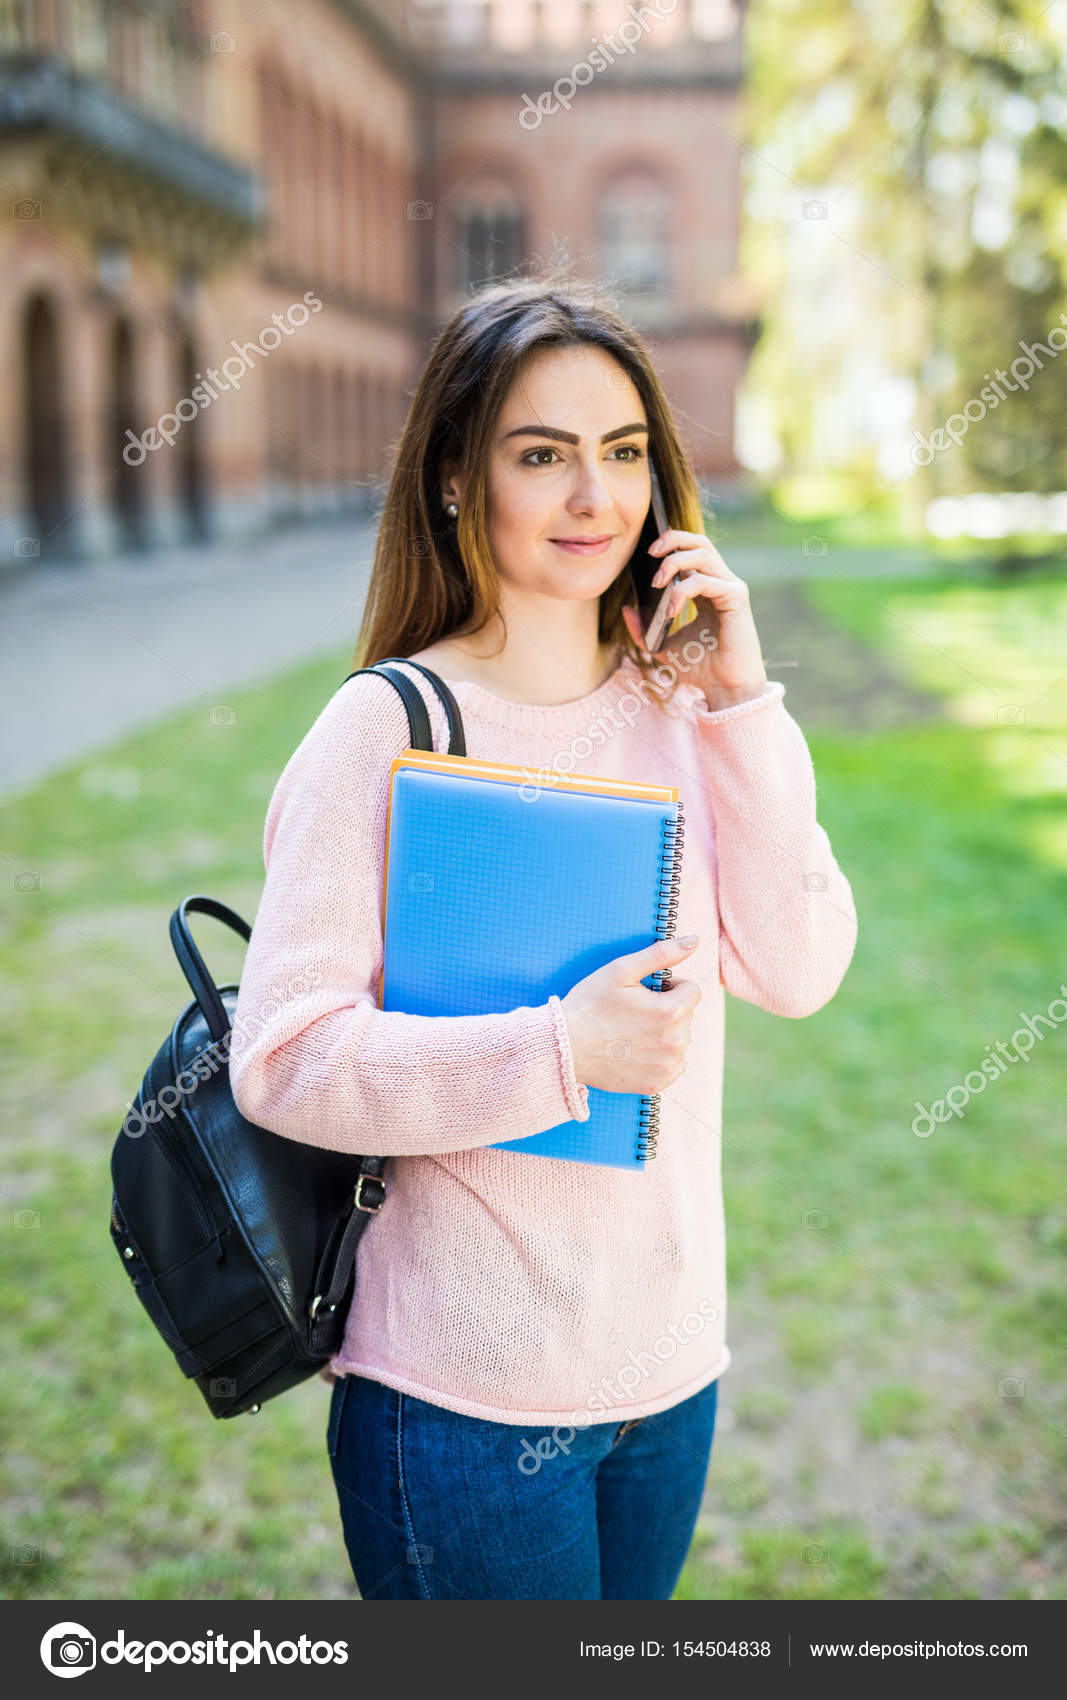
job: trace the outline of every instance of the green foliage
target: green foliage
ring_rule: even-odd
[[[1049,492],[1064,489],[1067,361],[1046,353],[1028,378],[1021,346],[1045,342],[1067,305],[1067,118],[1057,26],[1045,0],[999,0],[995,7],[917,0],[889,6],[840,0],[779,0],[750,8],[746,22],[749,75],[744,102],[747,187],[742,273],[760,307],[763,332],[748,382],[784,452],[774,478],[783,495],[810,477],[851,479],[860,491],[837,506],[857,513],[868,500],[899,496],[916,535],[930,496],[982,489]],[[910,383],[915,423],[925,435],[974,401],[961,442],[900,482],[875,459],[876,421],[863,415],[863,397],[888,373]]]

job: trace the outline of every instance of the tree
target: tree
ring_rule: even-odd
[[[748,13],[749,81],[745,110],[750,216],[742,257],[761,277],[767,329],[751,377],[769,398],[788,459],[797,466],[820,456],[820,421],[858,362],[911,381],[914,425],[925,440],[970,401],[966,424],[944,450],[902,459],[898,477],[917,523],[931,495],[974,488],[1063,489],[1067,435],[1067,362],[1051,357],[1026,390],[1004,386],[978,417],[985,376],[1022,358],[1019,344],[1043,342],[1067,305],[1067,99],[1061,55],[1046,0],[898,0],[765,0]],[[879,421],[839,448],[844,464],[867,475],[873,493],[897,480],[871,458]],[[814,273],[821,292],[797,312],[793,269],[805,223],[823,245]]]

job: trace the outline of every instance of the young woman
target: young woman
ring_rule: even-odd
[[[427,664],[453,687],[472,757],[678,785],[686,822],[676,937],[614,961],[542,1006],[460,1018],[423,1018],[376,1007],[383,948],[380,912],[390,760],[409,743],[404,705],[385,679],[352,677],[332,696],[284,769],[269,804],[264,839],[266,879],[242,978],[230,1075],[239,1108],[255,1123],[314,1146],[387,1155],[387,1199],[362,1239],[343,1348],[336,1356],[327,1437],[347,1551],[363,1599],[671,1598],[695,1528],[710,1455],[718,1380],[728,1363],[720,1145],[725,991],[784,1017],[806,1017],[835,995],[857,938],[853,896],[816,816],[813,769],[805,739],[765,672],[745,586],[702,532],[698,492],[646,347],[593,288],[558,280],[498,283],[470,300],[441,332],[426,364],[397,450],[354,667],[399,655]],[[662,1095],[657,1156],[640,1172],[492,1150],[491,1143],[589,1119],[588,1088]],[[650,541],[650,452],[673,525],[651,545],[676,613],[693,606],[699,616],[645,657],[632,622],[629,558]],[[425,697],[439,750],[448,746],[444,711],[423,674],[404,668]],[[656,994],[641,979],[670,964],[691,975]]]

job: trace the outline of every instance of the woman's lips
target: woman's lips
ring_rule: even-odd
[[[604,552],[614,539],[611,535],[598,540],[576,540],[554,539],[550,540],[556,546],[576,554],[593,555]]]

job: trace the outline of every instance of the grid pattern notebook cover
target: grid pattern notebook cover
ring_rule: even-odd
[[[553,992],[562,998],[576,983],[606,962],[674,934],[683,828],[677,789],[583,776],[569,776],[436,752],[407,751],[392,763],[385,867],[383,968],[379,993],[380,1008],[430,1016],[494,1013],[545,1003]],[[641,1169],[655,1153],[659,1096],[589,1089],[588,1121],[569,1120],[534,1136],[494,1143],[496,1148],[537,1156]],[[670,969],[646,977],[642,983],[657,991],[670,983]]]

